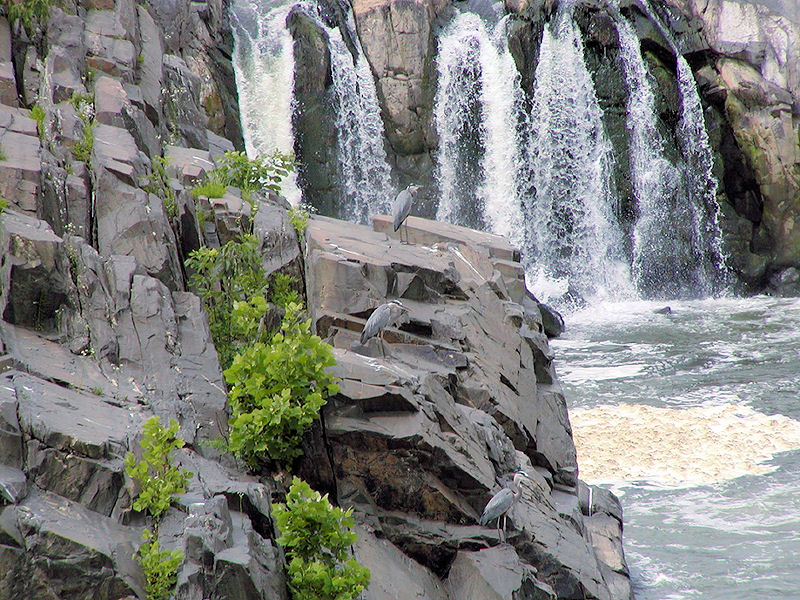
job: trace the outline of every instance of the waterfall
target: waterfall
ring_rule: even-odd
[[[276,150],[292,154],[294,141],[292,129],[294,65],[293,40],[286,24],[286,16],[296,3],[283,0],[236,0],[231,12],[235,42],[234,62],[246,146],[249,155],[270,154]],[[338,184],[344,218],[365,223],[375,212],[387,212],[394,195],[384,144],[384,131],[373,76],[358,44],[358,59],[354,60],[345,43],[339,29],[325,26],[320,18],[319,23],[327,31],[330,42],[331,70],[334,92],[337,133],[338,169]],[[282,185],[282,192],[293,203],[299,202],[301,193],[292,174]],[[306,9],[312,14],[317,10],[309,5]]]
[[[617,201],[611,178],[612,158],[611,147],[604,130],[601,111],[594,90],[593,82],[586,66],[580,33],[572,18],[572,11],[561,9],[554,22],[544,29],[535,77],[532,110],[524,144],[522,184],[528,192],[524,198],[526,274],[534,292],[542,299],[572,302],[580,299],[625,298],[634,295],[621,231],[615,217]]]
[[[642,294],[653,297],[709,296],[719,291],[725,271],[724,256],[722,252],[716,196],[716,182],[712,173],[712,156],[695,81],[688,64],[676,49],[678,84],[682,107],[677,139],[684,159],[675,167],[664,156],[664,141],[657,129],[655,98],[647,69],[642,58],[639,41],[631,25],[617,14],[617,27],[620,43],[620,54],[629,90],[627,109],[629,130],[631,135],[631,172],[638,214],[633,234],[633,274],[637,287]]]
[[[332,80],[337,102],[336,119],[338,156],[340,169],[342,202],[345,207],[345,217],[352,221],[367,223],[372,214],[389,212],[395,193],[391,179],[391,173],[384,145],[384,128],[372,73],[359,45],[358,58],[354,60],[338,29],[329,29]]]
[[[719,206],[717,200],[717,182],[713,174],[713,157],[705,124],[704,115],[693,73],[683,56],[678,53],[677,58],[678,84],[682,110],[678,130],[684,162],[684,174],[691,205],[692,243],[694,259],[694,271],[697,284],[695,295],[705,296],[722,292],[726,284],[727,268],[719,223]]]
[[[292,115],[294,102],[293,93],[294,70],[293,41],[285,23],[289,11],[294,3],[283,0],[235,0],[230,11],[235,47],[233,62],[239,96],[239,103],[245,144],[248,156],[268,155],[277,150],[286,154],[293,153]],[[300,201],[301,193],[297,186],[295,174],[293,173],[282,182],[281,191],[293,205]]]
[[[516,131],[523,94],[519,84],[520,78],[505,39],[506,18],[499,21],[490,34],[483,19],[474,13],[465,12],[456,16],[441,35],[437,61],[439,84],[435,100],[434,118],[440,142],[437,160],[437,181],[441,190],[437,219],[475,228],[487,228],[518,243],[522,241],[523,222],[516,187],[518,144]]]

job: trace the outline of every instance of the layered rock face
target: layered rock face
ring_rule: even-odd
[[[213,248],[234,238],[248,220],[261,244],[266,270],[307,276],[308,303],[318,330],[334,344],[342,386],[304,442],[306,452],[296,469],[317,488],[357,511],[359,560],[373,571],[367,598],[630,598],[630,589],[621,544],[621,513],[617,499],[596,489],[591,507],[588,488],[579,481],[566,407],[555,376],[547,340],[564,323],[525,293],[518,252],[499,237],[411,218],[408,247],[388,238],[388,219],[377,219],[374,230],[320,218],[310,224],[303,254],[281,198],[261,196],[255,217],[233,187],[221,199],[193,198],[187,190],[214,166],[219,155],[241,143],[234,110],[224,6],[218,4],[91,2],[73,6],[74,15],[53,7],[45,34],[29,40],[24,32],[0,20],[0,39],[8,42],[0,67],[5,83],[0,112],[4,195],[9,205],[0,221],[0,599],[144,598],[144,576],[133,556],[148,520],[132,509],[133,484],[124,472],[124,456],[137,451],[143,423],[152,416],[177,420],[186,446],[174,458],[193,474],[188,489],[165,514],[159,529],[162,546],[184,550],[175,599],[287,599],[283,554],[276,543],[269,502],[282,499],[284,476],[253,476],[206,444],[226,431],[225,387],[201,301],[186,289],[185,257],[202,243]],[[475,523],[485,503],[519,467],[532,477],[509,516],[508,543],[500,541],[495,529]],[[365,316],[387,297],[400,297],[412,309],[410,321],[361,347],[356,341]],[[164,182],[153,174],[165,157]]]
[[[366,530],[395,545],[377,561],[371,541],[363,541],[358,554],[371,567],[389,560],[405,578],[409,556],[419,562],[415,587],[398,597],[411,598],[419,589],[426,598],[472,598],[476,590],[493,598],[629,598],[630,589],[620,543],[621,527],[619,504],[608,494],[601,505],[587,506],[588,490],[577,478],[577,467],[565,401],[555,378],[539,305],[525,292],[518,252],[500,237],[412,217],[408,223],[409,246],[387,236],[392,229],[389,217],[375,217],[374,230],[322,217],[312,220],[306,238],[306,268],[310,308],[318,330],[334,344],[342,390],[324,409],[325,447],[316,452],[322,458],[305,475],[338,496],[342,504],[355,506]],[[488,499],[507,482],[505,475],[523,467],[532,477],[510,514],[509,544],[501,543],[495,530],[476,526],[476,521]],[[387,297],[398,297],[409,309],[407,321],[362,345],[358,339],[365,317]],[[373,588],[369,597],[385,597]],[[436,576],[446,583],[438,590]]]

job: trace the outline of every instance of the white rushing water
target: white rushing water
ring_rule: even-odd
[[[293,153],[294,137],[292,130],[294,71],[293,39],[286,25],[287,14],[298,3],[281,0],[236,0],[231,9],[235,44],[234,63],[246,148],[250,156],[270,154],[276,150],[286,153]],[[345,218],[366,223],[372,214],[387,211],[394,196],[390,170],[384,146],[384,131],[373,76],[355,37],[359,57],[355,61],[343,40],[340,29],[327,27],[319,22],[328,34],[336,118],[339,186]],[[301,194],[293,174],[282,184],[282,192],[294,204],[300,201]],[[313,15],[316,8],[308,4],[306,11]]]
[[[441,36],[438,57],[439,80],[435,106],[436,125],[440,140],[437,174],[441,192],[438,219],[476,226],[476,212],[491,231],[508,237],[523,249],[528,285],[544,301],[633,296],[623,237],[614,213],[616,201],[611,180],[612,157],[591,77],[585,64],[581,38],[568,6],[560,12],[555,24],[545,27],[529,114],[518,71],[505,39],[505,20],[491,30],[479,16],[465,11],[454,19]],[[478,170],[478,184],[469,179]]]
[[[246,149],[249,156],[270,155],[276,150],[286,154],[292,154],[294,141],[292,129],[294,70],[293,40],[286,26],[286,18],[290,9],[296,3],[283,0],[235,0],[230,11],[235,44],[233,62],[239,95],[240,112]],[[292,204],[298,204],[301,194],[296,182],[296,177],[293,173],[282,182],[281,191]]]
[[[629,298],[634,295],[621,231],[615,215],[617,201],[611,178],[613,159],[610,145],[604,130],[601,110],[595,94],[593,81],[586,66],[581,34],[568,9],[562,8],[552,24],[544,30],[535,77],[532,114],[525,144],[527,184],[533,195],[525,199],[527,276],[535,294],[545,300],[573,297],[577,299]]]
[[[337,144],[341,183],[342,204],[346,206],[345,217],[355,222],[368,223],[371,216],[377,213],[388,213],[395,194],[392,186],[391,173],[384,145],[384,128],[372,73],[359,45],[358,58],[354,60],[338,29],[329,29],[332,80],[337,103],[336,113]]]
[[[563,337],[553,341],[559,375],[568,401],[582,479],[611,487],[620,495],[624,511],[624,542],[637,600],[689,599],[720,600],[752,600],[797,598],[800,580],[797,558],[800,554],[800,422],[800,335],[800,299],[758,297],[671,301],[669,314],[655,313],[665,305],[650,301],[601,304],[566,317],[567,328]]]

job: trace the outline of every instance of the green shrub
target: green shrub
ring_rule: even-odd
[[[298,237],[301,237],[304,233],[310,217],[310,211],[308,207],[301,205],[296,206],[291,206],[288,211],[289,219],[297,233]]]
[[[170,163],[169,157],[163,157],[155,156],[151,163],[151,173],[142,180],[141,185],[142,189],[161,198],[167,216],[171,219],[177,218],[177,198],[174,190],[170,184],[166,168]]]
[[[7,160],[7,156],[4,151],[2,147],[2,145],[0,145],[0,161],[4,161]]]
[[[231,387],[227,400],[232,412],[229,424],[229,449],[250,466],[256,466],[265,455],[278,463],[287,464],[301,454],[300,439],[317,417],[328,396],[338,391],[335,379],[326,369],[335,364],[332,348],[311,332],[311,320],[302,318],[302,307],[298,304],[289,304],[279,332],[268,343],[254,342],[233,358],[232,365],[223,372]]]
[[[209,198],[221,198],[225,195],[228,186],[222,180],[211,179],[213,180],[207,180],[203,183],[196,186],[191,189],[190,194],[196,199],[201,196]]]
[[[145,541],[134,555],[145,573],[146,583],[145,591],[147,600],[168,600],[177,582],[177,571],[183,559],[183,552],[179,550],[162,550],[156,535],[146,528],[141,539]]]
[[[7,204],[7,199],[3,197],[0,197],[0,215],[2,215],[5,211],[7,207],[8,203]]]
[[[351,548],[358,536],[351,530],[354,525],[351,508],[346,510],[331,505],[327,495],[322,496],[301,479],[295,477],[287,495],[285,504],[278,503],[271,506],[281,535],[276,541],[285,548],[289,564],[290,587],[294,600],[353,600],[369,585],[370,572],[351,557]]]
[[[31,118],[36,121],[38,134],[41,141],[44,141],[45,135],[44,121],[45,119],[45,113],[41,106],[37,103],[32,107],[30,115]]]
[[[234,330],[232,315],[235,301],[245,301],[254,296],[264,296],[268,286],[268,278],[264,271],[256,238],[252,235],[242,235],[238,240],[230,241],[219,249],[201,248],[190,253],[185,265],[194,272],[190,279],[190,284],[203,301],[208,314],[210,330],[223,370],[230,365],[234,355],[239,348],[249,343],[249,339],[240,337]]]
[[[84,123],[84,129],[82,139],[75,142],[72,148],[72,153],[76,160],[89,164],[91,160],[94,139],[93,132],[94,125],[93,121],[88,123]]]
[[[184,441],[176,436],[179,426],[174,419],[170,421],[168,428],[161,427],[159,417],[155,416],[147,420],[143,427],[144,436],[140,444],[143,454],[143,460],[137,461],[133,453],[128,453],[125,460],[126,472],[139,484],[140,489],[133,503],[133,508],[138,511],[147,511],[157,520],[170,505],[175,495],[185,493],[187,481],[193,474],[173,465],[170,456],[171,452],[186,445]]]
[[[17,21],[21,21],[27,31],[31,32],[35,21],[43,23],[46,21],[49,15],[51,0],[2,0],[2,5],[5,9],[8,16],[8,20],[13,24]]]
[[[221,197],[229,185],[241,189],[243,199],[249,202],[252,192],[263,189],[279,191],[281,181],[294,168],[293,157],[276,151],[272,156],[249,159],[244,152],[230,151],[217,158],[220,165],[207,173],[203,183],[195,187],[191,192],[195,198],[202,195],[211,198]],[[254,212],[258,207],[252,206]]]
[[[284,309],[291,304],[299,304],[301,301],[299,293],[291,286],[298,280],[294,277],[283,273],[275,273],[270,284],[270,301]]]

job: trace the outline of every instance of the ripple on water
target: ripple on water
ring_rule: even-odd
[[[653,485],[680,487],[710,484],[750,474],[765,474],[775,469],[774,465],[764,464],[776,454],[800,448],[800,423],[782,415],[767,415],[740,404],[725,404],[713,406],[698,406],[680,409],[631,404],[619,404],[572,410],[570,416],[582,479],[590,483],[620,484],[624,482],[646,482]]]

